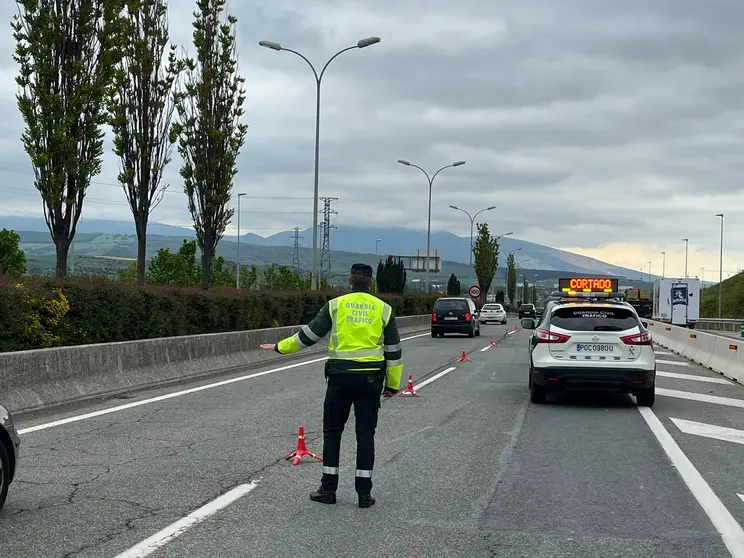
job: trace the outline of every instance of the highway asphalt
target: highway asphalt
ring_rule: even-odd
[[[744,492],[744,387],[657,348],[659,393],[653,410],[640,410],[630,396],[572,395],[555,397],[544,405],[530,404],[527,386],[527,331],[503,337],[509,326],[484,326],[482,337],[432,339],[426,331],[403,342],[406,374],[411,373],[422,397],[384,400],[377,437],[377,460],[374,475],[376,506],[359,510],[353,489],[354,459],[353,414],[345,434],[338,505],[330,506],[310,502],[307,493],[318,485],[322,465],[309,459],[294,467],[283,458],[296,447],[298,426],[305,425],[308,448],[322,455],[323,363],[316,354],[226,376],[78,406],[45,416],[23,417],[20,422],[23,455],[18,475],[0,517],[0,556],[28,557],[286,557],[313,553],[324,556],[603,557],[742,557],[744,502],[739,494]],[[472,362],[456,362],[463,347]],[[492,335],[497,346],[487,348]]]

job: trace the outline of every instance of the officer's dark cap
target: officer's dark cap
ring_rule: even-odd
[[[360,263],[352,264],[351,271],[351,275],[356,275],[373,278],[373,269],[370,265]]]

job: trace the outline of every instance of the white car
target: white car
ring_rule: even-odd
[[[656,362],[650,333],[632,306],[623,300],[592,293],[588,296],[583,293],[573,294],[548,303],[539,322],[528,318],[521,321],[523,328],[533,330],[529,342],[529,385],[532,403],[545,403],[547,393],[566,390],[624,392],[633,394],[639,406],[653,406],[655,397]]]
[[[501,303],[488,303],[483,305],[480,311],[480,319],[481,323],[497,322],[503,324],[507,324],[507,314]]]

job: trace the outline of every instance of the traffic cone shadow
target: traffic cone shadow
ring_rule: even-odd
[[[412,375],[409,375],[408,384],[405,389],[398,393],[397,396],[407,396],[420,397],[420,395],[414,388],[412,379]]]
[[[309,456],[322,462],[323,458],[308,450],[306,446],[304,426],[300,425],[299,429],[297,449],[285,457],[285,461],[293,458],[292,466],[296,466],[300,462],[303,456]]]

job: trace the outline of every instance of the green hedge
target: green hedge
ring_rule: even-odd
[[[70,278],[63,280],[24,277],[21,281],[0,277],[0,352],[59,346],[124,341],[150,338],[222,332],[302,324],[310,320],[327,301],[343,292],[311,292],[239,291],[229,288],[215,288],[205,292],[198,289],[150,285],[141,288],[129,283],[102,278]],[[401,295],[380,294],[380,298],[392,305],[398,317],[430,313],[436,296],[412,293]]]

